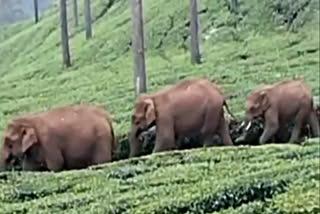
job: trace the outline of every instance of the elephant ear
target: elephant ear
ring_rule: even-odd
[[[30,127],[23,127],[22,134],[22,152],[24,153],[34,145],[38,142],[37,136],[34,128]]]
[[[270,107],[270,101],[268,95],[266,91],[262,91],[260,94],[260,98],[261,108],[264,112],[265,111]]]
[[[146,99],[145,102],[145,116],[148,127],[156,118],[155,111],[155,108],[154,103],[152,99]]]

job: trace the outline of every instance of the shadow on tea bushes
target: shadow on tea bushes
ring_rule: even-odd
[[[255,201],[264,201],[273,197],[278,194],[286,191],[287,187],[287,181],[281,180],[277,182],[265,182],[253,184],[249,184],[239,187],[227,189],[221,192],[212,195],[208,195],[204,197],[197,201],[192,202],[189,204],[180,204],[174,205],[170,207],[166,207],[163,211],[157,211],[156,213],[193,213],[198,213],[201,211],[205,213],[213,212],[218,211],[225,209],[238,207],[244,204]]]

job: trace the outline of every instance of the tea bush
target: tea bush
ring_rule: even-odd
[[[1,213],[50,213],[54,212],[65,213],[90,212],[95,213],[258,213],[262,210],[267,213],[317,213],[319,206],[319,198],[318,194],[319,184],[319,144],[315,140],[303,146],[289,145],[268,145],[259,147],[221,148],[204,148],[166,153],[162,153],[96,166],[86,170],[77,170],[58,173],[50,173],[4,172],[0,174],[0,197]],[[297,155],[292,157],[293,152]]]

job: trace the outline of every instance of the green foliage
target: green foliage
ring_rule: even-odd
[[[318,142],[311,142],[302,147],[294,145],[270,145],[259,147],[220,148],[204,148],[177,152],[163,153],[96,166],[86,170],[79,170],[56,173],[30,173],[12,172],[0,173],[0,197],[1,213],[33,213],[41,210],[41,213],[50,213],[54,212],[65,213],[91,212],[96,213],[261,213],[262,209],[264,213],[316,213],[319,206],[318,188],[319,172],[319,158],[318,154],[319,146]],[[289,157],[291,153],[296,153],[298,158],[285,159],[282,157]]]
[[[305,23],[310,17],[310,9],[312,9],[313,8],[308,5],[312,3],[312,0],[286,0],[284,1],[280,0],[276,0],[278,1],[274,1],[271,8],[274,11],[272,15],[273,15],[274,20],[280,24],[285,25],[287,29],[292,30],[290,31],[295,31],[305,24]]]
[[[205,148],[147,156],[94,167],[89,169],[56,173],[40,173],[12,172],[0,173],[0,213],[208,213],[266,213],[270,214],[297,213],[319,213],[319,152],[319,144],[312,142],[302,147],[294,145],[273,145],[252,147],[242,146],[235,148]],[[198,76],[207,77],[221,85],[226,95],[234,94],[235,98],[228,100],[229,108],[239,116],[243,116],[245,98],[251,90],[260,85],[276,81],[301,77],[312,87],[315,96],[319,96],[318,84],[319,54],[318,42],[319,22],[319,1],[284,1],[272,0],[260,1],[254,0],[240,1],[239,15],[230,14],[227,0],[201,0],[200,13],[202,36],[203,64],[195,66],[191,65],[188,49],[190,39],[188,35],[189,1],[145,0],[144,4],[148,88],[151,92],[185,77]],[[114,127],[120,143],[118,158],[123,159],[128,152],[128,142],[125,137],[130,129],[130,117],[134,102],[133,77],[133,62],[130,43],[131,39],[131,11],[127,0],[94,0],[92,6],[94,22],[93,27],[93,38],[86,42],[83,27],[83,8],[79,9],[79,28],[73,27],[72,6],[68,8],[72,67],[67,69],[62,67],[58,6],[53,6],[36,26],[31,21],[0,29],[0,130],[4,130],[8,121],[13,117],[26,113],[49,109],[56,106],[86,102],[103,104],[115,118]],[[299,9],[305,2],[309,3],[303,10]]]

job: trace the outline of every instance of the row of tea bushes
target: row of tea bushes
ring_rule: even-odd
[[[259,147],[217,148],[205,148],[152,155],[94,167],[90,169],[57,173],[38,173],[12,172],[0,173],[0,201],[1,213],[50,213],[54,212],[63,213],[193,213],[258,213],[262,210],[267,213],[316,213],[320,198],[316,194],[319,188],[319,144],[315,142],[308,142],[305,146],[291,145],[268,145]]]

